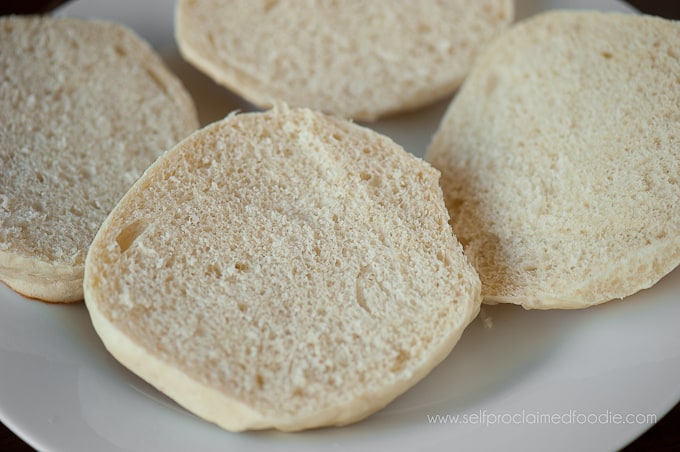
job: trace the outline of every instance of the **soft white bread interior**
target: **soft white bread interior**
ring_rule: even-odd
[[[680,23],[653,17],[611,13],[553,11],[517,24],[487,48],[450,106],[426,154],[426,159],[443,172],[441,181],[454,230],[482,279],[484,301],[517,303],[527,308],[580,308],[624,297],[652,285],[680,264]]]
[[[341,1],[319,0],[307,1],[285,0],[178,0],[176,12],[176,36],[181,52],[188,61],[217,81],[258,106],[267,108],[275,100],[282,100],[292,105],[306,107],[360,120],[373,120],[388,114],[418,108],[451,94],[464,78],[480,49],[503,30],[513,19],[515,0],[421,0]]]
[[[271,428],[293,430],[350,423],[374,413],[418,381],[448,354],[465,328],[479,311],[481,283],[448,225],[448,216],[435,169],[383,136],[345,120],[280,105],[267,112],[232,115],[193,134],[155,162],[115,208],[98,233],[88,253],[85,274],[85,301],[95,328],[108,350],[124,365],[193,412],[231,431]]]
[[[116,24],[63,18],[8,16],[0,19],[0,195],[0,280],[27,296],[54,302],[81,301],[83,270],[87,248],[108,213],[146,168],[165,150],[197,128],[198,124],[193,103],[177,78],[169,72],[151,48],[131,31]]]

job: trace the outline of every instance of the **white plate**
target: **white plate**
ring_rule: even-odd
[[[231,434],[192,415],[126,370],[108,355],[91,327],[84,305],[50,305],[24,299],[0,284],[0,419],[25,440],[42,451],[111,451],[314,450],[330,446],[339,451],[475,449],[536,450],[610,450],[620,448],[648,428],[680,399],[680,299],[680,269],[676,269],[653,288],[623,300],[582,311],[526,311],[514,306],[487,307],[465,334],[451,356],[422,382],[379,413],[356,425],[291,434],[268,432]],[[181,61],[173,41],[173,0],[120,1],[90,0],[73,2],[59,13],[63,15],[106,18],[126,23],[147,39],[164,55],[172,68],[182,77],[197,101],[203,124],[219,118],[234,108],[251,109]],[[426,110],[382,121],[374,127],[421,156],[448,102],[442,102]],[[613,0],[549,1],[519,1],[518,14],[521,18],[541,10],[560,7],[631,11]],[[450,422],[430,423],[437,414]]]

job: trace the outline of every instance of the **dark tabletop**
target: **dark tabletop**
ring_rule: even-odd
[[[651,428],[624,449],[625,452],[648,451],[680,451],[680,402]],[[628,2],[642,12],[680,20],[680,0],[629,0]],[[34,450],[15,435],[4,425],[0,422],[0,452],[21,452],[32,451]],[[0,1],[4,6],[19,5],[24,8],[27,3],[49,3],[56,5],[63,1],[42,2],[36,1],[28,2],[23,0],[15,2]]]

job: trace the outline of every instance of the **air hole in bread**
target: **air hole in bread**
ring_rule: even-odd
[[[216,48],[215,39],[213,33],[207,33],[206,35],[206,39],[207,39],[211,48]]]
[[[272,9],[278,4],[278,0],[267,0],[263,6],[263,8],[264,12],[268,12]]]
[[[249,269],[249,265],[247,263],[241,262],[237,262],[234,266],[236,270],[241,271],[246,271]]]
[[[162,81],[160,77],[153,69],[149,68],[145,68],[146,73],[148,74],[151,79],[165,95],[169,95],[169,94],[165,85]]]
[[[218,279],[221,279],[223,275],[222,271],[219,265],[215,264],[209,264],[207,268],[207,275],[212,276]]]
[[[491,95],[498,85],[499,80],[497,74],[493,73],[491,73],[488,77],[486,81],[485,88],[485,94],[487,95]]]
[[[142,219],[138,219],[132,223],[127,226],[123,228],[116,238],[116,241],[118,244],[122,253],[126,252],[132,245],[137,238],[148,228],[149,224],[148,220]]]
[[[356,300],[358,305],[365,311],[370,315],[372,314],[370,307],[368,306],[366,297],[364,293],[363,284],[363,280],[370,277],[367,274],[367,266],[362,266],[357,276],[356,281]]]
[[[613,57],[612,53],[607,51],[604,51],[600,54],[606,59],[611,59]]]
[[[298,398],[303,398],[305,395],[304,390],[303,392],[302,388],[297,388],[293,391],[292,395],[293,397]]]
[[[418,31],[421,35],[422,34],[428,33],[432,31],[432,28],[430,24],[428,23],[422,22],[418,24]]]
[[[115,45],[114,47],[114,51],[118,57],[123,57],[127,55],[127,51],[121,46],[119,45]]]
[[[4,195],[0,195],[0,210],[4,211],[8,211],[9,205],[9,200],[8,196]]]
[[[31,206],[32,210],[39,213],[43,211],[43,207],[40,202],[36,201],[34,202],[33,202]]]
[[[408,360],[409,360],[410,356],[409,352],[406,351],[402,349],[400,349],[396,358],[391,368],[392,373],[393,372],[397,372],[401,370],[405,365]]]
[[[71,206],[69,209],[69,214],[73,215],[74,216],[79,217],[83,216],[83,211],[81,207],[79,206]]]
[[[371,175],[365,172],[361,172],[360,175],[361,180],[366,181],[370,179],[371,177]]]

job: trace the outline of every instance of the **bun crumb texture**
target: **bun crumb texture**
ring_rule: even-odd
[[[176,77],[168,71],[150,47],[131,31],[117,24],[77,19],[30,16],[10,16],[0,18],[0,191],[0,279],[23,295],[53,302],[82,301],[82,277],[87,249],[97,230],[110,211],[146,168],[165,150],[198,127],[193,102]]]
[[[452,227],[482,279],[484,301],[520,304],[526,308],[581,308],[624,297],[651,286],[680,264],[680,50],[680,23],[655,17],[612,13],[552,11],[518,23],[485,50],[447,111],[425,157],[442,172],[441,184],[452,219]]]
[[[378,410],[416,383],[448,354],[469,322],[477,315],[481,301],[479,280],[450,230],[436,170],[381,135],[344,120],[282,105],[266,112],[232,115],[188,137],[154,164],[123,199],[102,226],[87,257],[84,297],[98,335],[118,360],[191,411],[229,430],[272,428],[294,430],[354,422]]]
[[[357,120],[373,121],[381,117],[422,107],[452,94],[459,86],[480,50],[507,27],[514,15],[514,0],[418,0],[388,0],[374,1],[352,0],[273,1],[269,0],[179,0],[176,11],[176,37],[182,55],[192,64],[218,82],[259,107],[268,109],[274,102],[283,101],[294,106],[310,108]]]

